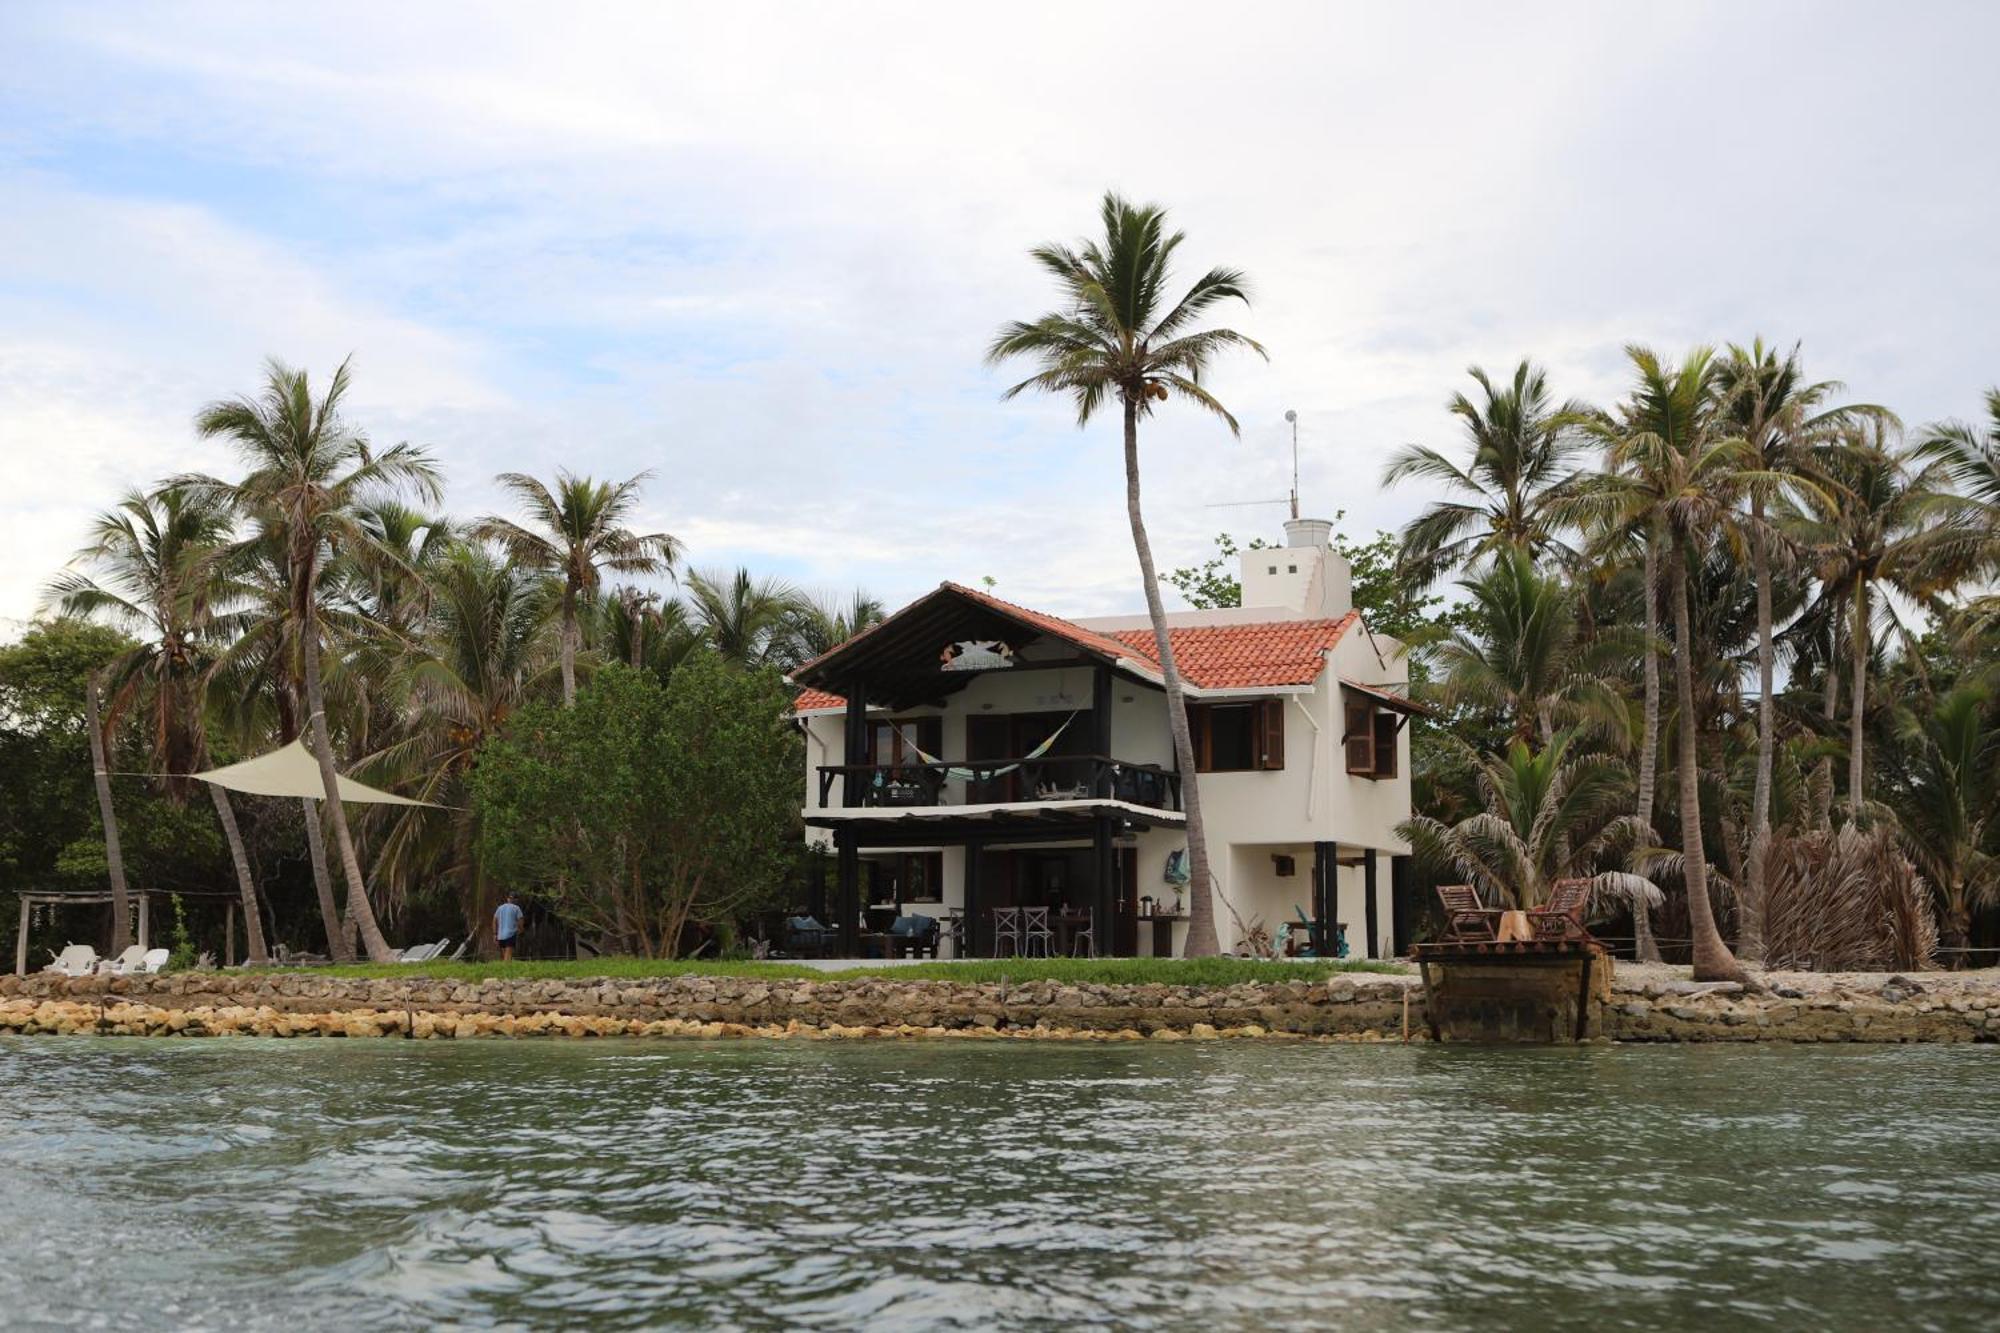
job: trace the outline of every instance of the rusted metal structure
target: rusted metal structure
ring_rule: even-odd
[[[1448,925],[1445,939],[1413,947],[1425,988],[1427,1021],[1433,1041],[1503,1043],[1563,1043],[1587,1040],[1608,994],[1613,961],[1582,923],[1590,892],[1587,880],[1564,880],[1555,885],[1548,905],[1522,912],[1487,908],[1469,886],[1442,886],[1438,894]]]

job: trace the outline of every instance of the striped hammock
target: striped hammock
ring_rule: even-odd
[[[990,780],[1013,772],[1025,762],[1043,757],[1082,710],[1075,710],[1047,737],[1019,761],[998,768],[982,769],[954,766],[943,769],[946,780],[979,781]],[[925,764],[935,764],[941,762],[938,758],[922,750],[898,724],[897,733],[908,747],[917,754]]]

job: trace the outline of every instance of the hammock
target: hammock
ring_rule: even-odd
[[[973,768],[953,766],[944,769],[943,773],[946,780],[986,781],[1008,774],[1021,767],[1023,763],[1043,757],[1080,712],[1076,709],[1056,729],[1021,760],[996,768]],[[897,725],[897,733],[911,750],[927,765],[941,762],[938,758],[924,751]]]

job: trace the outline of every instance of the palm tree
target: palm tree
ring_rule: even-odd
[[[1462,498],[1435,502],[1405,528],[1398,563],[1405,575],[1427,585],[1448,569],[1470,567],[1502,549],[1521,549],[1537,555],[1552,548],[1569,555],[1555,535],[1564,526],[1556,510],[1577,479],[1572,463],[1586,446],[1576,424],[1588,409],[1577,401],[1552,404],[1545,370],[1524,358],[1508,382],[1496,388],[1484,369],[1474,364],[1468,371],[1480,388],[1484,402],[1477,405],[1461,392],[1452,394],[1448,410],[1461,419],[1471,457],[1462,467],[1434,448],[1410,443],[1392,458],[1383,478],[1387,487],[1412,478],[1440,483]]]
[[[1987,420],[1979,426],[1960,421],[1943,421],[1927,426],[1919,436],[1918,456],[1943,462],[1966,495],[1983,509],[1990,522],[2000,525],[2000,385],[1987,390],[1985,397]]]
[[[387,564],[396,561],[360,520],[359,505],[375,495],[405,486],[430,503],[439,499],[439,477],[424,450],[402,443],[378,452],[339,413],[351,382],[349,362],[343,361],[318,401],[313,396],[308,374],[274,360],[267,363],[264,386],[259,395],[212,403],[196,417],[202,436],[229,440],[251,471],[235,486],[207,477],[188,478],[188,483],[234,499],[249,515],[266,517],[284,531],[286,581],[303,669],[308,729],[321,773],[325,802],[346,881],[348,910],[371,962],[391,962],[394,956],[375,918],[339,791],[322,678],[321,586],[331,559],[343,552],[367,551]]]
[[[289,563],[290,542],[278,517],[268,512],[253,515],[253,532],[232,551],[231,561],[240,597],[236,610],[216,618],[222,650],[208,677],[208,699],[245,749],[258,749],[272,738],[284,745],[298,739],[305,727],[303,658]],[[354,951],[342,921],[328,866],[325,832],[319,800],[301,797],[299,804],[308,846],[308,861],[330,956],[337,962],[353,962]],[[322,605],[321,618],[342,618]]]
[[[1772,535],[1766,524],[1766,504],[1780,478],[1795,477],[1794,485],[1810,484],[1798,475],[1812,448],[1833,429],[1861,414],[1887,415],[1872,407],[1823,408],[1826,398],[1843,387],[1836,381],[1807,382],[1796,345],[1782,359],[1758,337],[1748,348],[1732,343],[1717,375],[1732,428],[1746,443],[1756,471],[1773,480],[1746,485],[1750,519],[1747,533],[1756,588],[1758,697],[1757,716],[1757,758],[1752,800],[1750,839],[1745,878],[1748,901],[1763,903],[1763,851],[1770,838],[1769,814],[1775,746],[1775,635],[1772,580]],[[1762,942],[1753,935],[1738,942],[1748,957],[1755,957]]]
[[[1473,702],[1508,714],[1514,740],[1547,744],[1554,735],[1556,712],[1577,704],[1615,658],[1629,657],[1625,636],[1607,631],[1586,641],[1579,626],[1577,591],[1560,577],[1540,575],[1528,550],[1508,546],[1496,552],[1490,569],[1480,577],[1461,582],[1471,599],[1461,628],[1431,649],[1439,696],[1449,706]]]
[[[801,595],[798,599],[789,625],[790,653],[799,664],[819,657],[884,619],[884,606],[877,600],[858,588],[844,605],[829,597]]]
[[[189,796],[193,774],[207,765],[207,737],[202,687],[211,654],[216,612],[237,595],[222,558],[234,533],[230,506],[196,490],[168,486],[150,494],[130,491],[118,507],[97,517],[90,542],[74,558],[97,575],[73,569],[55,578],[48,591],[65,615],[109,618],[140,636],[136,645],[109,667],[101,684],[111,694],[113,719],[141,694],[151,703],[151,758],[169,798],[179,805]],[[249,961],[265,962],[267,953],[254,883],[234,808],[222,787],[207,784],[231,853],[244,913]],[[100,807],[106,819],[108,860],[113,864],[114,898],[123,896],[123,870],[106,776],[99,772]],[[94,746],[102,749],[102,735],[93,735]]]
[[[1488,898],[1528,910],[1546,903],[1556,880],[1590,877],[1596,890],[1630,900],[1636,909],[1659,900],[1659,892],[1646,878],[1626,872],[1597,870],[1598,863],[1621,842],[1631,843],[1645,836],[1641,821],[1622,811],[1631,775],[1608,755],[1574,753],[1575,732],[1560,731],[1538,751],[1522,740],[1511,740],[1502,756],[1481,756],[1476,778],[1486,809],[1451,826],[1425,815],[1412,816],[1400,829],[1418,854],[1433,863],[1451,865]]]
[[[503,473],[497,481],[512,493],[529,515],[529,527],[499,516],[486,516],[472,525],[473,536],[499,542],[519,565],[561,577],[561,672],[565,707],[575,703],[577,658],[581,645],[579,600],[597,591],[601,567],[630,575],[669,575],[680,558],[680,543],[668,533],[636,534],[624,525],[638,507],[639,486],[651,476],[645,472],[619,483],[600,482],[559,470],[553,493],[537,479],[521,473]]]
[[[1138,427],[1156,404],[1176,395],[1219,417],[1236,437],[1239,423],[1201,382],[1218,353],[1240,347],[1264,355],[1261,345],[1231,328],[1198,328],[1201,316],[1228,300],[1248,301],[1243,274],[1231,268],[1212,268],[1169,305],[1172,258],[1185,234],[1166,230],[1164,209],[1130,203],[1108,192],[1101,204],[1102,239],[1036,247],[1030,254],[1056,281],[1064,304],[1032,322],[1010,322],[1000,330],[987,351],[989,365],[1025,356],[1040,366],[1039,372],[1006,390],[1008,400],[1031,389],[1068,396],[1083,427],[1114,397],[1122,413],[1127,511],[1161,668],[1177,765],[1181,773],[1190,865],[1189,957],[1220,952],[1213,919],[1212,886],[1183,685],[1173,654],[1153,557],[1141,510]]]
[[[1848,802],[1850,819],[1859,823],[1866,803],[1864,775],[1867,684],[1877,618],[1894,629],[1908,643],[1912,637],[1889,598],[1876,596],[1880,587],[1922,602],[1949,588],[1977,566],[1983,544],[1982,534],[1945,513],[1951,464],[1888,446],[1884,422],[1869,429],[1849,428],[1838,441],[1815,448],[1810,465],[1818,484],[1795,495],[1789,520],[1799,542],[1807,550],[1825,587],[1840,590],[1849,618],[1849,747]]]
[[[472,545],[460,545],[436,557],[427,564],[427,617],[422,636],[394,666],[385,690],[406,722],[391,742],[367,762],[371,770],[403,783],[413,796],[459,813],[447,818],[428,808],[402,808],[382,845],[380,864],[392,891],[404,892],[427,871],[458,884],[469,931],[476,931],[492,908],[474,849],[476,841],[466,788],[478,751],[521,706],[545,690],[557,653],[556,603],[547,580]]]
[[[1941,942],[1963,966],[1973,910],[2000,903],[2000,859],[1989,850],[1989,823],[2000,795],[2000,735],[1991,721],[1992,694],[1984,684],[1962,684],[1938,699],[1915,726],[1916,756],[1906,787],[1894,801],[1904,848],[1944,901]]]
[[[1711,348],[1696,348],[1677,366],[1634,344],[1625,350],[1637,376],[1632,395],[1615,415],[1588,419],[1587,428],[1607,445],[1607,471],[1591,481],[1587,500],[1606,532],[1640,531],[1664,548],[1675,628],[1674,653],[1679,725],[1676,729],[1681,836],[1697,980],[1748,980],[1719,933],[1709,897],[1699,789],[1699,739],[1695,725],[1693,641],[1688,553],[1728,527],[1739,488],[1755,475],[1744,441],[1727,433],[1718,387],[1720,374]]]
[[[774,578],[754,579],[746,568],[729,571],[691,571],[685,582],[688,624],[728,663],[745,669],[770,664],[788,670],[801,662],[789,652],[791,634],[800,605],[800,594],[790,583]]]

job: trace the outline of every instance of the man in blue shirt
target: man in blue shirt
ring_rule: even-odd
[[[509,893],[494,913],[494,924],[502,961],[512,961],[515,944],[525,914],[516,901],[514,894]]]

